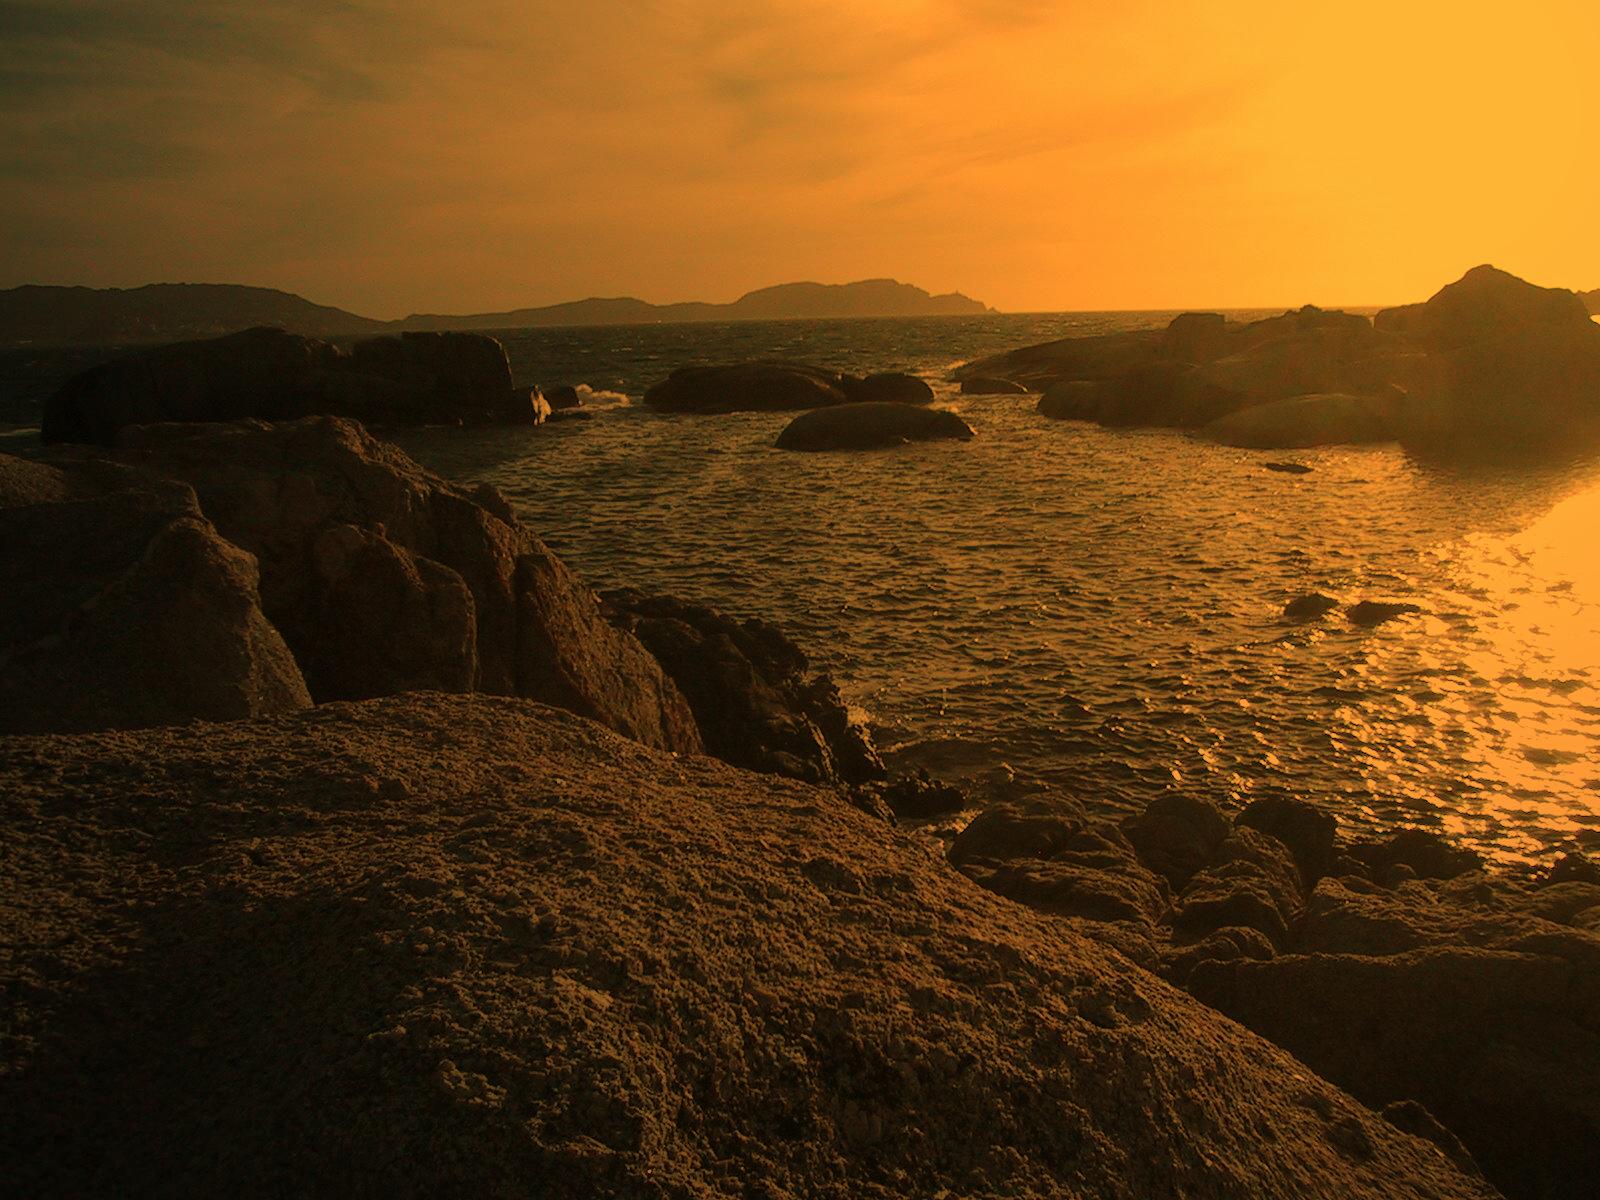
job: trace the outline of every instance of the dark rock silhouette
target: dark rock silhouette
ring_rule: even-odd
[[[1311,473],[1314,468],[1303,463],[1280,461],[1270,461],[1263,464],[1264,469],[1279,473],[1301,475]]]
[[[256,559],[219,536],[187,486],[96,463],[61,468],[0,456],[0,733],[132,728],[197,720],[232,720],[307,707],[312,702],[295,658],[261,610]]]
[[[1017,394],[1026,394],[1028,390],[1024,385],[1005,379],[973,377],[962,380],[960,389],[963,394],[976,395]]]
[[[1426,450],[1496,454],[1600,440],[1600,329],[1573,292],[1537,287],[1490,267],[1478,267],[1425,303],[1384,311],[1374,320],[1310,306],[1267,320],[1238,325],[1215,314],[1184,314],[1166,328],[1068,339],[1025,348],[966,364],[954,374],[959,380],[1002,377],[1041,391],[1040,413],[1053,418],[1093,421],[1111,427],[1150,425],[1195,430],[1226,444],[1263,448],[1397,440]]]
[[[895,403],[870,402],[828,407],[807,412],[793,420],[779,435],[775,443],[777,448],[806,451],[878,449],[910,442],[941,440],[970,440],[974,435],[972,428],[959,416],[946,410]]]
[[[1423,303],[1382,310],[1372,319],[1377,330],[1396,333],[1431,351],[1448,351],[1479,343],[1526,336],[1550,327],[1592,327],[1583,299],[1567,289],[1538,287],[1487,264],[1474,268]]]
[[[842,377],[843,390],[852,402],[877,402],[919,405],[930,404],[934,398],[932,390],[927,382],[917,377],[903,373],[892,372],[873,374],[860,379],[846,375]]]
[[[66,382],[43,406],[42,433],[45,442],[84,442],[109,445],[123,427],[164,422],[208,422],[247,419],[288,420],[315,414],[342,415],[380,424],[538,422],[550,411],[540,398],[514,388],[503,347],[491,338],[472,334],[409,334],[358,342],[348,354],[333,346],[276,329],[261,328],[207,341],[184,343],[133,354],[98,365]]]
[[[10,1192],[33,1196],[153,1195],[620,1196],[765,1196],[1057,1196],[1488,1200],[1494,1194],[1434,1147],[1365,1109],[1274,1047],[1085,937],[1080,923],[1044,917],[973,887],[913,842],[826,790],[651,751],[565,712],[515,699],[416,693],[247,723],[0,742],[0,815],[13,894],[0,973],[12,1022],[0,1044],[0,1148]]]
[[[668,378],[648,389],[643,402],[653,409],[669,412],[721,413],[740,411],[776,411],[806,409],[849,402],[841,374],[801,364],[756,362],[722,366],[692,366],[675,369]]]
[[[606,622],[592,593],[515,517],[505,499],[487,485],[470,490],[448,483],[349,420],[316,417],[274,426],[252,421],[228,425],[172,424],[126,429],[114,450],[62,447],[51,459],[64,464],[110,459],[157,479],[176,480],[195,489],[201,510],[226,540],[259,560],[261,609],[287,642],[316,701],[360,699],[418,687],[528,696],[586,715],[647,744],[692,753],[702,749],[693,716],[677,689],[639,642]]]
[[[1587,310],[1592,316],[1600,315],[1600,288],[1598,288],[1581,294],[1581,298],[1584,302]]]
[[[833,681],[826,674],[809,677],[806,655],[776,627],[758,619],[738,621],[710,607],[621,588],[602,596],[607,618],[643,643],[682,692],[693,711],[707,752],[739,767],[820,783],[860,784],[885,778],[885,770],[865,730],[853,720]]]

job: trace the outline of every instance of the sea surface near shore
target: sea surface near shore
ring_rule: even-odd
[[[943,377],[958,362],[1055,337],[1164,324],[1172,314],[1067,314],[527,330],[501,333],[520,382],[584,385],[591,419],[528,429],[404,431],[397,440],[443,474],[500,486],[537,530],[594,584],[659,590],[783,623],[870,717],[892,764],[964,781],[981,801],[1058,793],[1108,812],[1132,811],[1170,788],[1241,804],[1268,794],[1317,798],[1355,829],[1413,822],[1437,828],[1505,861],[1544,856],[1555,846],[1600,847],[1600,461],[1467,466],[1416,461],[1394,446],[1265,454],[1211,446],[1171,431],[1116,431],[1037,417],[1031,396],[962,397]],[[679,365],[762,357],[804,360],[857,373],[905,369],[921,375],[978,430],[976,440],[870,453],[799,455],[770,448],[789,415],[660,416],[638,404],[645,388]],[[1282,620],[1284,601],[1308,592],[1412,602],[1425,610],[1369,630],[1335,615],[1307,625]],[[1288,457],[1314,468],[1303,476],[1268,471],[1263,464]]]

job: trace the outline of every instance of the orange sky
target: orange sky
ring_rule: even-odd
[[[377,316],[503,308],[599,294],[722,301],[775,281],[893,276],[939,291],[959,289],[1006,310],[1375,303],[1419,299],[1484,260],[1547,284],[1599,288],[1600,5],[1591,0],[1526,0],[1519,4],[1141,0],[702,0],[473,0],[367,3],[362,0],[0,0],[0,287],[25,281],[129,285],[156,280],[235,281],[277,286]]]

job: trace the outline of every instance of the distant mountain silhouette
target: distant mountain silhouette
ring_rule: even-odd
[[[1591,314],[1600,315],[1600,287],[1591,291],[1580,294]]]
[[[296,295],[273,289],[224,284],[162,284],[126,289],[28,285],[0,291],[0,342],[51,345],[174,341],[216,336],[262,325],[281,326],[300,334],[325,338],[379,332],[386,324],[335,308],[314,304]]]
[[[564,325],[597,325],[774,319],[957,315],[982,314],[993,310],[961,293],[933,295],[918,287],[886,278],[836,285],[807,282],[779,285],[751,291],[730,304],[691,302],[657,305],[633,298],[594,298],[548,306],[461,316],[414,314],[399,324],[408,329],[485,329]]]
[[[155,284],[129,289],[28,285],[0,291],[0,344],[51,346],[167,342],[217,336],[257,326],[278,326],[302,335],[329,338],[421,329],[503,329],[542,326],[689,322],[761,319],[982,314],[992,309],[959,293],[932,295],[919,287],[881,279],[838,285],[795,283],[754,290],[729,305],[693,302],[657,305],[633,298],[597,298],[502,312],[464,315],[416,314],[395,322],[378,321],[273,289],[225,284]]]

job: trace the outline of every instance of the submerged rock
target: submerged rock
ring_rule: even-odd
[[[1280,461],[1270,461],[1263,464],[1264,469],[1272,472],[1300,475],[1311,473],[1314,468],[1304,463]]]
[[[810,411],[796,418],[781,432],[775,443],[777,448],[806,451],[879,449],[910,442],[940,440],[970,440],[975,432],[961,417],[949,411],[904,404],[872,402],[850,404]]]
[[[1364,627],[1373,627],[1400,616],[1423,612],[1419,606],[1407,602],[1363,600],[1347,608],[1346,617],[1353,624]]]
[[[1310,620],[1315,619],[1339,607],[1340,602],[1333,597],[1320,593],[1309,593],[1288,601],[1282,611],[1284,618],[1291,620]]]
[[[917,845],[828,791],[650,751],[564,712],[510,699],[413,694],[251,723],[0,743],[0,818],[14,894],[0,979],[12,1009],[0,1050],[0,1143],[11,1191],[38,1196],[122,1194],[644,1197],[762,1195],[1037,1197],[1062,1195],[1490,1199],[1433,1146],[1378,1118],[1282,1052],[1074,931],[970,886]]]

